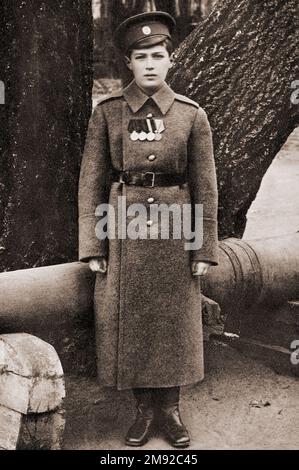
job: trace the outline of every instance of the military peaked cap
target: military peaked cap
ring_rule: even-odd
[[[156,11],[157,12],[142,13],[129,18],[120,24],[116,30],[114,36],[114,41],[118,49],[122,51],[125,54],[131,49],[138,45],[138,48],[143,47],[150,47],[160,43],[167,38],[171,39],[176,23],[173,17],[166,12]]]

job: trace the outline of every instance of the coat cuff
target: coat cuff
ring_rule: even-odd
[[[197,261],[208,262],[215,266],[219,265],[219,250],[218,243],[217,220],[209,218],[203,218],[203,244],[200,249],[191,251],[191,261]]]
[[[95,258],[103,257],[108,258],[108,252],[109,246],[108,239],[103,240],[99,240],[96,235],[95,230],[96,225],[97,221],[95,216],[92,213],[91,215],[87,215],[79,217],[79,261],[88,262],[90,259]]]

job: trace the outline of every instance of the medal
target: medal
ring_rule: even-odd
[[[165,129],[165,127],[164,123],[162,119],[156,119],[154,120],[155,124],[155,139],[156,141],[160,141],[162,138],[162,133]]]
[[[138,136],[138,134],[136,133],[134,124],[132,120],[130,120],[128,126],[128,130],[130,135],[130,139],[133,141],[137,140]]]
[[[149,131],[147,134],[147,140],[150,141],[154,141],[156,136],[155,135],[154,131],[153,133],[152,123],[151,125],[151,121],[152,120],[148,119],[145,121],[147,122],[147,126]]]
[[[139,128],[137,120],[130,120],[128,126],[128,130],[130,134],[130,138],[132,141],[136,141],[139,140],[139,130],[140,132],[141,128]]]
[[[130,140],[135,142],[138,141],[144,141],[146,140],[150,142],[155,140],[159,142],[162,138],[162,133],[165,129],[164,123],[162,119],[152,119],[149,115],[147,119],[134,119],[130,120],[128,126],[128,130],[130,134]]]
[[[139,138],[139,134],[134,130],[130,135],[130,139],[133,141],[137,141]]]
[[[139,119],[137,121],[139,128],[139,140],[141,141],[145,141],[147,138],[148,129],[147,127],[147,123],[145,119]]]
[[[139,140],[141,141],[145,141],[147,138],[147,133],[143,131],[140,133],[139,134]]]

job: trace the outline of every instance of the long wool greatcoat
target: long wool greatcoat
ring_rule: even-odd
[[[204,376],[200,278],[191,274],[191,262],[197,260],[218,264],[217,222],[217,190],[211,131],[205,111],[194,102],[183,96],[175,94],[165,83],[151,98],[145,95],[133,81],[122,93],[109,97],[98,104],[90,120],[81,169],[79,187],[79,259],[83,261],[103,256],[108,258],[108,274],[96,273],[94,296],[99,381],[104,386],[113,386],[120,390],[137,387],[167,387],[184,385],[199,382]],[[148,211],[151,204],[167,204],[203,204],[203,245],[199,250],[186,250],[184,239],[160,239],[160,220],[144,230],[156,232],[155,240],[143,233],[143,239],[120,238],[99,240],[94,229],[100,219],[95,215],[96,207],[103,203],[109,203],[115,208],[116,218],[120,216],[118,208],[118,196],[126,196],[126,206],[120,209],[127,225],[133,218],[127,211],[128,205],[136,203],[144,204]],[[176,174],[187,173],[187,182],[181,185],[165,187],[150,187],[134,186],[112,181],[112,170],[129,170],[139,172],[158,172]],[[162,119],[165,126],[161,141],[131,141],[128,126],[131,119],[146,119],[150,113],[154,119]],[[173,227],[170,217],[170,234]]]

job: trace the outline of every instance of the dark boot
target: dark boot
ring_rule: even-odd
[[[190,438],[187,430],[180,417],[179,405],[180,389],[179,387],[172,387],[170,388],[160,388],[155,390],[155,401],[157,406],[158,404],[160,411],[160,426],[166,437],[173,446],[180,448],[188,447],[190,443]]]
[[[136,416],[135,421],[128,431],[125,442],[126,442],[126,445],[133,446],[142,446],[147,442],[152,430],[152,426],[154,419],[154,411],[152,399],[152,390],[145,388],[137,388],[133,390],[136,401],[137,412]]]

